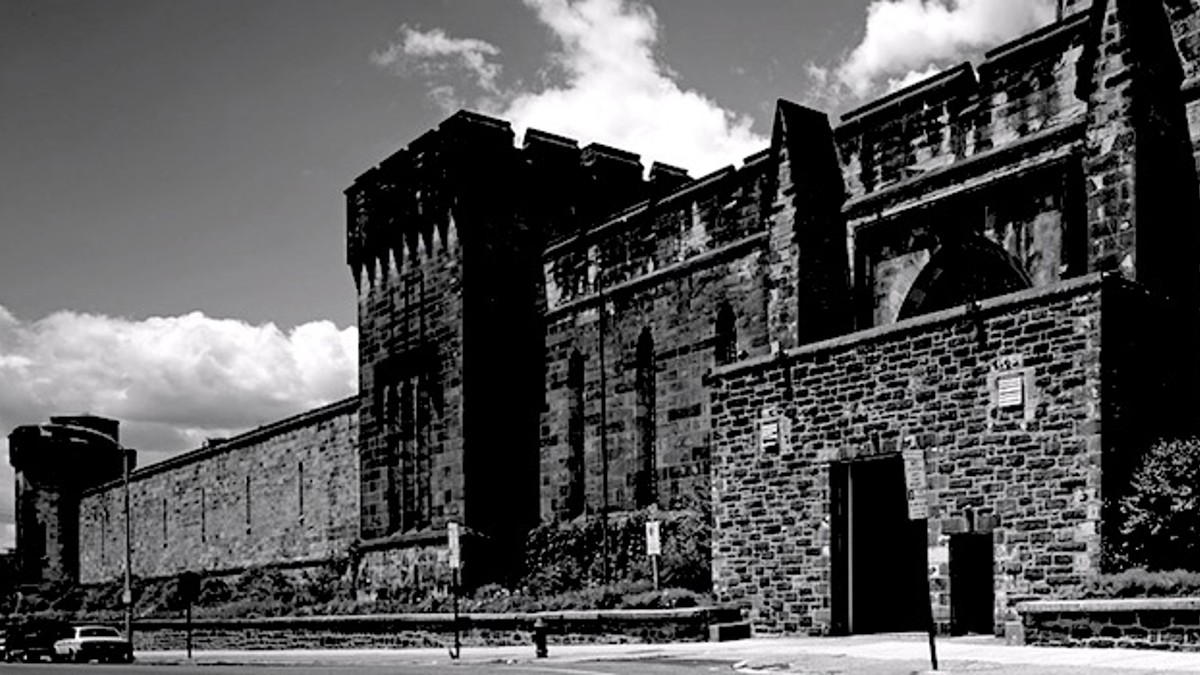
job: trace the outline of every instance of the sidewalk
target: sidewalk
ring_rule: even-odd
[[[922,635],[884,635],[840,638],[772,637],[720,643],[699,643],[600,645],[550,645],[549,658],[542,663],[564,663],[611,660],[676,659],[723,661],[743,672],[798,673],[909,673],[929,670],[928,643]],[[940,673],[974,672],[1050,675],[1060,673],[1136,674],[1147,673],[1200,673],[1200,653],[1188,653],[1119,649],[1085,649],[1007,646],[999,639],[980,637],[937,639]],[[446,648],[391,650],[195,651],[192,662],[199,664],[355,665],[444,664],[452,662]],[[500,647],[463,647],[460,663],[535,662],[533,646]],[[139,663],[186,663],[183,651],[138,652]]]

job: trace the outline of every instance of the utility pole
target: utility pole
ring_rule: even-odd
[[[133,451],[129,448],[120,447],[123,464],[123,486],[125,538],[125,555],[124,586],[122,598],[124,606],[124,620],[125,636],[131,645],[133,641],[132,626],[132,601],[131,542],[130,475],[130,465]],[[189,628],[190,626],[190,603],[189,605]]]
[[[602,270],[598,269],[596,281],[599,304],[599,357],[600,379],[600,447],[602,467],[602,518],[603,580],[606,585],[611,580],[609,554],[610,549],[609,538],[609,457],[607,439],[607,396],[605,356],[606,305],[601,274]]]

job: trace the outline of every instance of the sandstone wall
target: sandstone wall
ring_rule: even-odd
[[[358,534],[357,398],[350,398],[137,471],[131,476],[132,571],[138,577],[168,576],[187,570],[218,571],[271,563],[317,561],[344,554]],[[123,487],[119,481],[84,493],[80,506],[80,582],[93,584],[121,577],[125,567]]]
[[[761,359],[717,371],[713,406],[715,507],[714,581],[719,599],[747,607],[759,630],[829,632],[833,607],[830,464],[917,447],[925,452],[930,509],[928,537],[929,570],[939,619],[946,619],[950,600],[947,538],[970,527],[993,533],[995,567],[994,588],[996,618],[1002,620],[1012,603],[1033,596],[1069,597],[1099,566],[1101,550],[1100,334],[1101,284],[1093,277],[986,301],[976,313],[960,308],[792,350],[784,359]],[[999,406],[997,384],[1002,375],[1020,378],[1026,392],[1022,406]]]
[[[653,434],[653,478],[656,503],[666,506],[707,495],[711,426],[706,376],[717,363],[720,348],[732,359],[738,354],[762,352],[767,345],[762,265],[767,241],[762,215],[774,163],[766,152],[749,159],[740,170],[725,169],[656,201],[644,203],[583,235],[550,248],[544,257],[546,305],[546,400],[541,429],[541,513],[544,520],[578,516],[583,503],[595,513],[604,504],[601,433],[607,434],[609,505],[616,509],[635,508],[639,472],[644,467],[645,434]],[[718,346],[717,323],[723,305],[733,328],[732,345]],[[639,344],[652,344],[651,375],[639,377]],[[605,310],[604,343],[605,391],[600,390],[600,306]],[[581,379],[572,383],[572,357],[582,364]],[[601,430],[600,396],[606,396],[606,426]],[[573,452],[573,433],[581,444],[582,466]],[[586,495],[571,497],[580,488]]]
[[[852,271],[857,294],[854,323],[860,328],[889,324],[898,319],[906,295],[941,246],[968,235],[988,239],[1009,255],[1034,287],[1046,286],[1090,271],[1082,163],[1089,102],[1078,93],[1078,78],[1091,32],[1084,13],[992,50],[977,70],[967,64],[847,114],[835,132],[848,198],[843,208],[852,242]]]

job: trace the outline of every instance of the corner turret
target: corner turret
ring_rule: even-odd
[[[79,559],[79,495],[85,490],[119,478],[122,474],[122,450],[119,444],[119,421],[90,415],[51,417],[49,423],[17,427],[9,435],[10,461],[16,476],[16,552],[18,571],[22,583],[77,581]]]

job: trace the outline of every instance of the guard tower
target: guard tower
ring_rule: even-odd
[[[32,584],[77,580],[79,553],[79,498],[83,490],[120,478],[122,474],[122,450],[119,444],[119,421],[90,415],[50,417],[50,423],[17,427],[9,436],[10,460],[16,475],[16,545],[17,569],[21,583]]]

